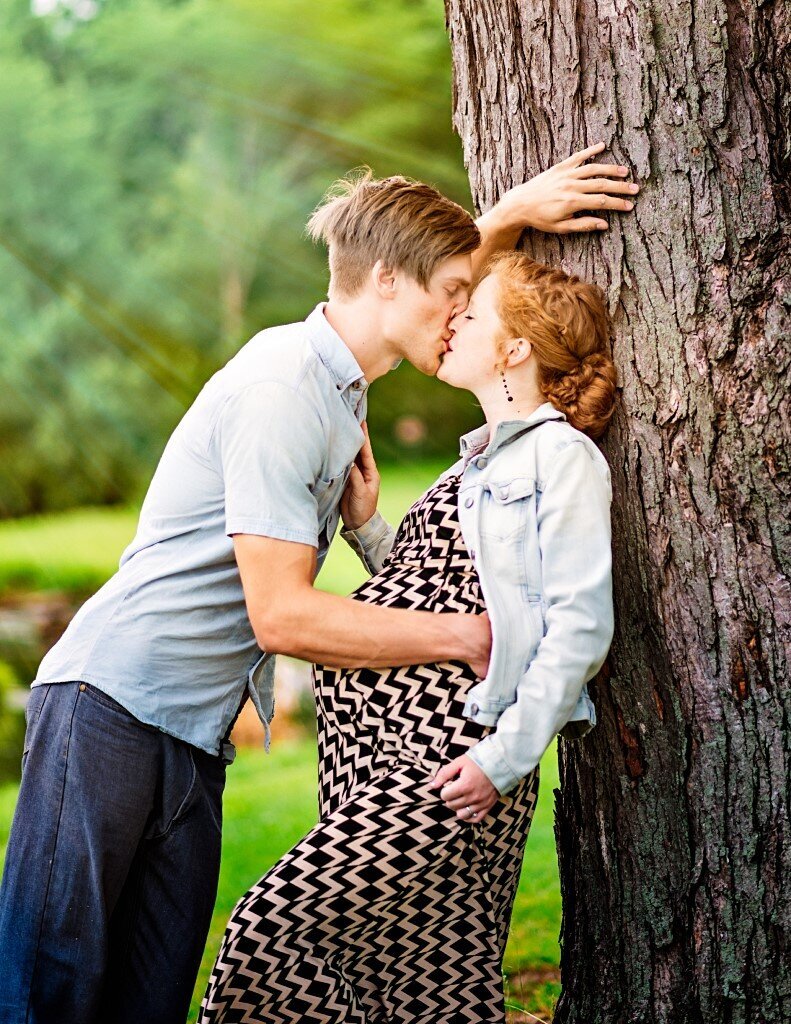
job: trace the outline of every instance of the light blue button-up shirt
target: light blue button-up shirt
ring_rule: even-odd
[[[121,557],[118,571],[77,613],[62,638],[44,657],[33,685],[79,680],[90,683],[114,698],[140,720],[217,755],[247,688],[266,727],[273,712],[273,658],[259,650],[248,618],[231,535],[242,532],[317,546],[319,569],[338,523],[338,505],[350,468],[362,444],[367,384],[355,357],[326,320],[323,302],[302,322],[261,331],[208,381],[169,439],[142,506],[137,533]],[[277,580],[271,580],[272,599],[277,600]]]

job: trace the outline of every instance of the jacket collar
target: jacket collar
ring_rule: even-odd
[[[525,419],[501,421],[497,426],[493,437],[489,440],[490,427],[485,424],[463,435],[460,440],[460,457],[466,462],[475,454],[480,454],[484,448],[488,456],[493,454],[502,447],[545,421],[556,419],[566,420],[566,415],[546,401]]]
[[[315,350],[333,378],[339,390],[343,390],[356,381],[362,381],[363,388],[367,388],[368,384],[358,363],[351,351],[329,322],[324,314],[325,302],[320,302],[305,320],[311,342]]]

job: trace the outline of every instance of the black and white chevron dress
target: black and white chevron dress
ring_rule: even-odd
[[[498,802],[480,824],[464,823],[427,787],[438,767],[468,750],[489,731],[461,716],[466,692],[476,680],[470,668],[459,661],[388,669],[341,670],[318,666],[313,671],[319,730],[320,822],[243,897],[232,914],[203,1002],[200,1023],[309,1021],[313,1024],[454,1024],[504,1021],[501,966],[524,847],[538,794],[538,768]],[[383,569],[356,590],[355,599],[381,605],[439,612],[484,610],[477,575],[459,531],[456,501],[458,476],[436,483],[407,513]]]

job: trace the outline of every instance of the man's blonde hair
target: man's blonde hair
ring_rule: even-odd
[[[480,244],[480,233],[470,214],[429,185],[400,176],[374,180],[370,168],[334,182],[308,221],[307,232],[314,241],[322,240],[328,245],[332,292],[349,299],[360,292],[372,267],[380,259],[388,269],[401,270],[426,288],[437,265],[445,259],[474,251]]]

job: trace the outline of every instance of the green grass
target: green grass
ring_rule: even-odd
[[[10,590],[58,590],[82,592],[97,588],[116,570],[121,553],[134,535],[138,511],[127,508],[83,508],[66,512],[20,519],[0,523],[0,593]]]
[[[237,900],[270,866],[308,831],[317,820],[316,745],[309,740],[273,747],[270,756],[258,749],[242,749],[229,771],[224,803],[223,851],[221,874],[215,911],[193,1002],[190,1020],[194,1020],[227,920]],[[527,845],[504,967],[509,976],[522,969],[556,966],[559,961],[558,939],[560,916],[559,885],[553,831],[553,790],[558,784],[556,748],[553,743],[542,760],[539,798]],[[16,785],[0,786],[0,841],[5,849],[17,789]],[[539,1010],[558,994],[554,987],[542,985],[541,993],[518,991],[513,996],[522,1006]]]
[[[134,536],[138,512],[130,508],[84,508],[61,513],[0,522],[0,594],[13,590],[61,590],[86,594],[100,587],[117,568],[121,553]],[[383,467],[380,511],[395,525],[418,495],[429,486],[444,467],[440,464],[418,463],[410,465]],[[364,577],[364,571],[350,548],[338,537],[329,555],[317,584],[323,588],[342,595],[350,592]]]

